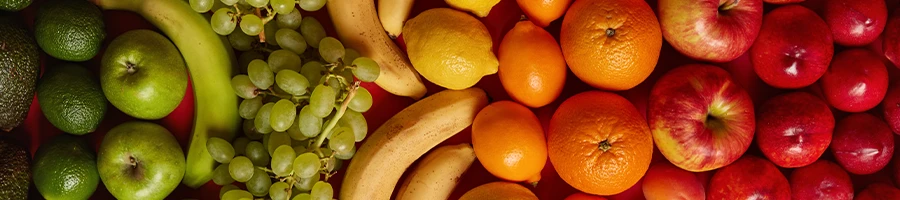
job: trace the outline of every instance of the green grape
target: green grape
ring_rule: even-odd
[[[350,69],[346,69],[345,67],[342,67],[340,74],[341,77],[343,77],[343,81],[342,83],[347,86],[351,85],[354,80],[354,76]],[[339,91],[342,89],[338,88]]]
[[[308,45],[314,48],[318,48],[320,40],[326,37],[326,33],[324,28],[319,22],[319,21],[314,18],[306,16],[308,17],[303,17],[301,21],[300,32],[302,34]]]
[[[320,180],[320,176],[318,174],[308,178],[299,178],[297,179],[298,181],[294,183],[294,187],[296,188],[301,192],[307,192],[307,193],[311,191],[315,183],[319,181]]]
[[[324,168],[326,172],[332,172],[339,168],[337,168],[337,166],[339,164],[339,160],[332,157],[328,157],[324,159]],[[330,149],[326,147],[322,147],[318,149],[321,152],[325,155],[332,155],[333,151]]]
[[[270,186],[269,191],[269,197],[273,200],[284,200],[288,198],[289,196],[288,192],[289,190],[289,186],[287,183],[283,182],[275,182]]]
[[[316,11],[320,9],[326,4],[326,0],[299,0],[299,5],[303,10],[310,11]]]
[[[298,55],[293,52],[288,50],[280,49],[281,50],[276,50],[272,52],[269,56],[268,60],[268,64],[273,72],[277,72],[283,70],[300,71],[301,69],[302,63],[301,59]]]
[[[212,29],[219,35],[226,35],[231,34],[234,30],[236,26],[236,22],[232,16],[231,9],[229,8],[220,8],[214,12],[210,19]]]
[[[353,61],[361,56],[359,52],[354,49],[348,47],[348,48],[345,49],[345,55],[343,56],[343,60],[345,64]]]
[[[258,133],[267,134],[273,131],[273,129],[270,124],[270,121],[271,111],[274,105],[274,103],[266,103],[261,107],[257,113],[257,115],[254,120],[254,128],[255,126]]]
[[[345,53],[345,49],[340,41],[333,37],[326,37],[321,39],[319,43],[318,48],[320,55],[326,62],[333,63],[338,62],[342,57]]]
[[[269,3],[269,0],[246,0],[246,4],[247,3],[252,6],[258,8],[266,7]]]
[[[252,177],[254,173],[254,169],[253,164],[247,157],[242,156],[238,156],[233,159],[229,164],[229,173],[233,179],[239,182],[246,182]]]
[[[296,106],[291,101],[286,99],[282,99],[277,102],[272,108],[271,114],[269,119],[272,129],[277,132],[282,132],[286,131],[294,123],[294,119],[297,115],[296,110]]]
[[[239,32],[232,32],[232,34],[228,35],[228,38],[230,43],[233,48],[239,51],[247,51],[252,50],[253,44],[253,42],[256,40],[252,37],[247,35],[241,31],[237,31]]]
[[[190,4],[192,9],[197,12],[202,13],[208,12],[213,6],[214,4],[214,0],[189,0],[189,4]]]
[[[229,185],[233,182],[235,181],[231,176],[229,170],[229,165],[227,164],[221,164],[214,169],[214,173],[212,179],[215,184],[220,185]]]
[[[255,169],[253,175],[246,183],[247,188],[249,192],[255,196],[260,197],[267,196],[270,186],[272,182],[270,178],[266,172],[260,169]]]
[[[249,63],[254,60],[258,59],[262,60],[266,59],[262,54],[257,51],[246,51],[242,53],[241,54],[238,59],[238,66],[249,66]],[[247,68],[241,67],[240,69],[240,73],[246,74],[247,72]]]
[[[303,153],[306,153],[306,149],[307,150],[305,146],[307,144],[303,144],[301,145],[296,145],[292,147],[296,155],[299,155]]]
[[[344,127],[339,128],[341,129],[336,129],[332,135],[334,136],[328,140],[328,147],[335,152],[346,152],[350,150],[355,144],[355,137],[351,129]]]
[[[316,154],[309,152],[311,153],[307,153],[301,154],[294,159],[293,164],[293,173],[301,178],[309,178],[315,176],[313,175],[318,175],[319,170],[321,167],[321,161],[320,163],[319,158]]]
[[[310,104],[309,104],[311,111],[314,115],[318,117],[323,118],[327,116],[332,112],[334,105],[336,93],[334,89],[331,87],[320,84],[313,90],[310,99]]]
[[[231,6],[237,3],[238,3],[239,0],[222,0],[220,1],[226,5]]]
[[[356,150],[355,146],[351,148],[346,150],[347,151],[340,152],[336,151],[334,157],[341,160],[347,160],[351,159],[354,155]]]
[[[247,144],[245,152],[247,157],[251,161],[253,165],[258,166],[264,166],[268,165],[270,161],[270,157],[266,149],[261,142],[257,141],[252,141]]]
[[[257,36],[264,29],[262,21],[259,17],[253,14],[246,14],[241,17],[240,26],[242,31],[246,34],[250,36]]]
[[[341,87],[342,83],[337,78],[333,77],[324,76],[319,80],[318,84],[322,84],[330,86],[334,91],[341,91],[344,89]],[[326,84],[326,80],[327,78],[327,82]]]
[[[260,133],[256,130],[255,125],[255,120],[244,120],[243,125],[243,127],[244,135],[251,140],[258,140],[263,138],[263,134]]]
[[[255,118],[258,111],[262,106],[262,98],[260,97],[255,97],[257,98],[248,99],[244,99],[239,105],[239,112],[240,116],[244,119],[253,119]]]
[[[270,45],[270,49],[272,47],[276,47],[278,46],[275,35],[278,29],[279,29],[277,25],[274,23],[269,22],[264,24],[264,33],[266,40],[266,44]]]
[[[286,132],[290,137],[293,141],[292,140],[292,144],[297,141],[302,141],[308,139],[308,137],[304,135],[300,129],[299,124],[299,113],[297,119]]]
[[[291,200],[311,200],[311,195],[307,193],[302,193],[292,198]]]
[[[252,82],[257,88],[265,90],[269,88],[273,84],[274,80],[274,76],[273,72],[269,66],[265,61],[261,60],[254,60],[249,63],[248,69],[248,76]]]
[[[246,147],[247,145],[250,141],[250,139],[246,137],[237,137],[232,143],[233,147],[235,151],[235,155],[244,155],[245,153]]]
[[[316,81],[321,80],[326,70],[325,66],[321,63],[316,61],[311,61],[304,64],[299,72],[307,78],[307,80],[313,81],[315,80]]]
[[[235,152],[231,144],[225,140],[217,137],[210,137],[206,143],[207,149],[209,153],[217,162],[222,163],[229,163],[234,156]]]
[[[237,189],[226,192],[222,197],[221,200],[251,200],[253,199],[253,195],[249,192],[244,190]]]
[[[258,94],[256,86],[252,82],[248,75],[237,75],[232,78],[231,83],[233,89],[236,95],[244,99],[248,99],[255,98]]]
[[[280,70],[276,76],[276,82],[279,87],[283,90],[292,95],[297,96],[306,94],[307,90],[309,86],[309,82],[304,76],[297,72],[292,70]]]
[[[332,200],[333,196],[333,189],[329,182],[322,181],[318,181],[320,182],[316,182],[312,189],[311,193],[312,200]]]
[[[295,8],[293,8],[291,12],[288,14],[277,14],[276,18],[276,24],[279,28],[295,30],[299,28],[301,23],[302,17],[300,11]],[[281,46],[283,45],[278,45]]]
[[[225,194],[229,191],[234,190],[238,190],[240,189],[238,186],[230,184],[226,184],[228,185],[224,185],[220,190],[219,199],[223,199],[224,194]]]
[[[272,155],[271,164],[272,171],[278,176],[289,176],[293,169],[293,160],[296,156],[296,155],[292,147],[288,145],[282,145],[277,148]]]
[[[364,57],[360,57],[353,60],[352,65],[355,67],[351,69],[353,73],[361,82],[373,82],[377,79],[380,74],[380,69],[379,65],[375,61],[370,58]]]
[[[274,11],[279,14],[287,14],[291,13],[294,9],[295,1],[293,0],[271,0],[270,3]]]
[[[273,132],[273,133],[269,135],[269,139],[267,145],[266,143],[268,155],[273,155],[275,150],[279,147],[279,146],[284,145],[290,146],[291,142],[291,138],[284,132]]]
[[[366,137],[368,129],[367,122],[365,118],[361,113],[351,110],[346,110],[343,116],[339,119],[338,124],[343,127],[347,127],[352,130],[354,137],[354,142],[360,142]]]
[[[330,139],[336,135],[335,133],[342,130],[340,130],[342,128],[340,124],[338,123],[336,123],[334,127],[332,129],[332,133],[325,138]],[[331,123],[332,119],[327,119],[329,120],[324,121],[324,125],[325,123],[326,125]],[[348,129],[347,130],[343,130],[344,131],[352,131]]]
[[[367,89],[363,87],[359,87],[347,107],[351,110],[359,112],[364,112],[368,111],[371,107],[373,103],[372,96]]]
[[[289,50],[299,55],[304,53],[307,47],[306,41],[301,34],[292,29],[283,28],[278,30],[275,34],[275,40],[277,41],[278,45],[285,49]]]
[[[323,123],[323,118],[319,117],[312,113],[312,110],[309,105],[302,107],[298,116],[297,123],[298,121],[300,132],[305,136],[311,138],[316,137],[321,131]]]

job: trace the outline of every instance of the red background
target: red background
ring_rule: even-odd
[[[616,92],[629,100],[646,116],[647,99],[651,88],[657,79],[669,69],[685,64],[698,62],[685,57],[664,42],[657,67],[647,80],[631,90]],[[735,60],[727,63],[717,64],[732,73],[734,79],[750,93],[756,106],[773,96],[785,92],[768,86],[757,77],[746,54]],[[27,145],[33,154],[41,143],[54,136],[62,133],[45,119],[35,98],[25,124],[13,130],[12,135],[19,141]],[[405,107],[414,102],[411,98],[394,96],[384,91],[373,83],[362,84],[373,94],[374,104],[371,110],[364,114],[367,118],[370,132]],[[493,8],[489,16],[481,19],[489,30],[494,41],[495,51],[504,34],[519,20],[522,13],[514,0],[503,0]],[[185,97],[179,106],[171,115],[155,122],[167,127],[178,139],[182,147],[186,151],[193,119],[193,92],[189,87]],[[134,13],[119,11],[104,11],[104,18],[108,35],[104,41],[105,46],[118,35],[133,29],[157,29]],[[560,179],[548,160],[541,174],[543,178],[535,188],[531,188],[540,199],[561,199],[577,191]],[[559,98],[551,104],[541,108],[532,109],[545,127],[556,108],[563,100],[577,93],[594,89],[581,82],[569,71],[564,91]],[[477,162],[464,175],[451,198],[456,200],[463,192],[482,184],[500,180],[489,173]],[[133,119],[109,105],[106,118],[96,132],[83,136],[91,142],[95,148],[99,146],[103,136],[109,129],[123,122]],[[198,189],[192,189],[182,185],[172,193],[169,199],[217,199],[220,187],[210,182]],[[484,89],[493,101],[510,99],[502,87],[497,76],[491,75],[482,79],[476,86]],[[891,174],[887,169],[874,174],[862,176],[852,175],[855,190],[859,191],[867,185],[874,182],[892,183]],[[448,6],[441,0],[422,0],[415,3],[410,18],[429,8]],[[634,187],[609,199],[643,199],[639,181]],[[324,25],[331,35],[335,35],[326,11],[324,9],[313,13],[303,12],[304,16],[314,16]],[[23,21],[31,27],[37,7],[42,3],[38,0],[20,14]],[[470,131],[467,129],[440,145],[470,142]],[[102,51],[93,59],[81,64],[97,74]],[[104,186],[100,184],[92,199],[113,199]],[[545,28],[558,39],[559,28],[562,20],[560,18]],[[892,81],[900,76],[900,71],[885,59]],[[42,61],[44,67],[62,62],[43,54]],[[338,193],[343,173],[339,172],[331,181]],[[866,47],[881,54],[881,38]],[[816,10],[821,4],[821,0],[810,0],[802,4]],[[427,82],[429,95],[444,89]],[[821,94],[818,84],[800,90]],[[653,162],[668,162],[656,151],[653,157]],[[888,11],[893,11],[899,4],[895,1],[887,1]],[[762,155],[754,143],[748,151],[749,154]],[[882,116],[880,107],[868,111],[877,116]],[[40,199],[40,196],[32,186],[31,199]],[[833,109],[838,120],[847,114]],[[706,179],[714,172],[704,172],[697,175]],[[765,10],[769,11],[778,6],[765,3]],[[825,153],[821,159],[833,160],[831,153]],[[657,0],[647,0],[649,5],[655,9]],[[786,176],[790,174],[790,169],[781,169]],[[835,53],[840,52],[844,47],[836,46]]]

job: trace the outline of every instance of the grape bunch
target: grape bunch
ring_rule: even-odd
[[[326,4],[326,0],[189,0],[189,3],[193,10],[200,13],[206,13],[212,11],[212,16],[209,18],[212,29],[217,33],[221,35],[230,35],[233,33],[240,33],[247,36],[259,36],[260,41],[265,41],[267,36],[271,37],[274,32],[270,33],[264,33],[267,31],[272,32],[270,24],[278,24],[278,27],[285,28],[296,29],[299,25],[301,21],[301,16],[300,12],[295,5],[299,5],[299,8],[305,11],[318,11]],[[241,31],[233,31],[239,27]]]
[[[213,182],[223,186],[219,197],[226,200],[252,198],[329,200],[334,197],[333,188],[327,181],[340,168],[344,161],[353,157],[356,151],[356,142],[362,141],[367,135],[367,122],[362,114],[371,108],[373,102],[371,94],[364,88],[360,86],[360,82],[373,82],[379,76],[380,68],[374,60],[360,56],[357,51],[345,47],[338,39],[327,37],[323,28],[315,18],[307,17],[297,21],[276,22],[278,29],[274,33],[274,45],[255,44],[255,40],[247,34],[236,32],[227,37],[235,49],[243,51],[238,62],[245,67],[247,73],[234,76],[230,82],[235,94],[243,99],[238,106],[239,113],[243,120],[243,136],[230,141],[220,138],[210,138],[207,143],[207,151],[219,164],[214,171]],[[246,191],[231,184],[235,181],[246,184]]]

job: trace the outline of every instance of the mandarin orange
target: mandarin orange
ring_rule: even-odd
[[[542,127],[536,115],[526,107],[512,101],[500,101],[488,105],[477,114],[472,125],[472,143],[476,156],[481,164],[492,174],[500,178],[511,181],[525,181],[533,183],[540,179],[540,172],[543,168],[547,159],[546,141]]]
[[[551,34],[529,21],[520,21],[505,35],[500,45],[498,54],[499,62],[499,78],[504,88],[513,99],[527,106],[534,108],[541,107],[550,103],[558,97],[562,90],[565,83],[566,71],[566,64],[559,46]]]
[[[571,0],[516,0],[519,6],[526,16],[537,25],[541,27],[546,27],[553,21],[559,18],[565,13],[567,8],[571,2]]]

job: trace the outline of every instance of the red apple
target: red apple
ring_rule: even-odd
[[[874,183],[869,185],[862,191],[858,194],[855,200],[893,200],[900,199],[900,190],[892,186],[882,183]]]
[[[826,23],[814,12],[804,7],[797,5],[790,5],[777,8],[765,15],[759,35],[749,52],[756,72],[762,80],[773,87],[794,89],[807,86],[815,82],[825,73],[831,60],[834,49],[831,34]]]
[[[754,156],[748,155],[725,167],[717,171],[713,176],[709,184],[709,189],[707,195],[707,200],[734,199],[782,199],[786,200],[791,198],[791,188],[785,176],[779,171],[777,167],[767,160]]]
[[[731,75],[721,68],[710,65],[693,64],[679,67],[669,71],[660,78],[651,90],[648,109],[648,119],[655,143],[662,154],[673,164],[683,169],[695,172],[713,170],[734,162],[747,150],[752,140],[755,129],[754,108],[750,97],[745,90],[732,81]]]
[[[890,160],[892,156],[894,148],[894,140],[893,135],[889,127],[880,119],[868,113],[854,113],[841,120],[836,126],[831,148],[837,162],[850,173],[862,175],[871,174],[880,170],[886,166]]]
[[[766,3],[777,4],[782,4],[799,3],[805,1],[803,0],[762,0]]]
[[[667,162],[658,162],[650,167],[644,178],[642,187],[644,196],[647,200],[680,199],[702,199],[706,197],[704,186],[700,179],[693,173],[679,168]]]
[[[885,57],[893,63],[895,67],[900,67],[900,7],[894,11],[888,20],[884,30],[883,37],[883,41],[882,46]]]
[[[759,32],[762,21],[763,5],[762,0],[742,0],[738,1],[726,0],[658,0],[658,11],[661,29],[664,37],[675,49],[693,59],[716,62],[725,62],[733,60],[748,50],[756,38]]]
[[[875,40],[884,30],[887,19],[887,8],[884,0],[825,0],[822,12],[822,17],[830,27],[835,43],[847,46],[860,46],[868,44]]]
[[[824,160],[820,160],[808,165],[797,169],[793,171],[790,177],[790,182],[793,199],[818,199],[841,200],[853,200],[853,187],[852,182],[847,172],[838,165],[830,161]]]
[[[756,135],[757,143],[765,156],[779,167],[794,168],[808,165],[816,161],[826,150],[832,139],[832,134],[835,124],[835,120],[827,104],[816,96],[805,92],[793,92],[770,98],[759,110],[757,118],[757,131]]]
[[[900,133],[900,82],[895,82],[889,87],[888,91],[883,99],[882,106],[884,118],[889,126],[894,133]]]
[[[822,83],[823,92],[830,105],[840,110],[848,112],[860,112],[868,110],[878,105],[883,99],[887,91],[888,85],[888,74],[887,69],[884,64],[878,56],[870,51],[865,49],[851,49],[838,53],[835,57],[831,67],[821,79]]]

